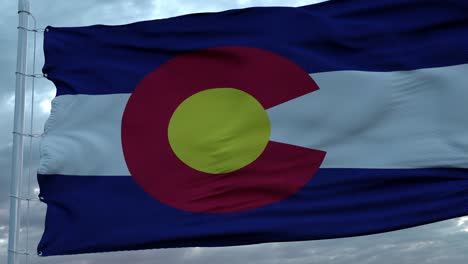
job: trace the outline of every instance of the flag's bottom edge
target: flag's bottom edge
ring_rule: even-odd
[[[468,215],[468,169],[320,169],[314,177],[297,193],[281,201],[258,208],[240,212],[223,214],[195,213],[178,210],[160,202],[144,192],[131,176],[100,176],[38,175],[41,200],[47,204],[47,210],[44,233],[38,247],[38,255],[45,256],[162,248],[235,246],[261,243],[314,240],[358,236],[391,231]]]

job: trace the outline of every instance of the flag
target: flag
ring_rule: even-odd
[[[214,13],[196,14],[119,26],[47,27],[44,41],[45,63],[43,71],[57,88],[50,117],[45,126],[38,177],[41,200],[47,204],[45,230],[37,249],[42,256],[152,248],[228,246],[272,242],[337,238],[391,231],[462,216],[468,214],[468,2],[461,0],[442,1],[430,0],[335,0],[302,7],[260,7]]]

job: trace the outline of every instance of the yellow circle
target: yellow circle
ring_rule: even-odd
[[[269,141],[270,133],[270,121],[264,108],[254,97],[243,91],[231,88],[216,88],[202,91],[191,96],[181,103],[172,115],[168,128],[168,136],[170,145],[176,156],[187,165],[196,170],[212,174],[220,174],[235,171],[246,166],[257,159],[261,155]]]

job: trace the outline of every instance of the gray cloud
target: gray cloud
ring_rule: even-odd
[[[331,240],[287,243],[274,243],[248,246],[221,248],[199,248],[152,250],[95,254],[88,254],[73,256],[41,258],[35,256],[31,257],[32,263],[69,263],[73,264],[110,263],[225,263],[255,263],[262,264],[289,263],[293,264],[312,263],[401,263],[464,263],[468,256],[465,246],[468,241],[468,218],[461,218],[405,230],[369,236]],[[48,0],[46,1],[32,1],[32,9],[39,21],[38,27],[43,28],[47,25],[66,26],[77,26],[95,24],[121,24],[144,20],[174,16],[195,12],[209,12],[256,5],[292,5],[296,6],[318,2],[310,0],[299,1],[265,0],[207,0],[203,1],[187,0],[136,0],[130,1],[92,0],[70,1]],[[0,0],[0,9],[2,13],[0,20],[0,49],[3,53],[0,57],[0,151],[0,264],[6,263],[8,212],[8,201],[13,113],[14,77],[16,53],[17,20],[15,0]],[[49,101],[54,92],[52,84],[46,80],[40,78],[36,83],[36,109],[35,131],[41,131],[43,123],[46,119]],[[34,253],[36,245],[42,233],[45,210],[45,206],[37,202],[30,202],[30,237],[29,250]],[[34,159],[25,165],[34,171],[37,165],[37,140],[34,140]],[[41,47],[42,37],[38,36],[37,73],[43,62]],[[23,192],[34,194],[37,184],[33,174],[31,189]],[[25,248],[25,230],[23,228],[21,246]]]

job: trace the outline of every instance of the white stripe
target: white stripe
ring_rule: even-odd
[[[121,144],[121,123],[122,115],[130,94],[113,94],[111,95],[67,95],[56,97],[52,102],[52,110],[51,115],[45,125],[44,137],[41,143],[41,159],[38,173],[43,174],[86,175],[98,176],[103,175],[130,175],[124,160]]]
[[[285,103],[268,110],[272,126],[271,140],[311,148],[328,151],[322,168],[387,168],[468,167],[468,64],[455,66],[400,72],[371,72],[345,71],[311,74],[319,86],[320,90]],[[42,154],[39,172],[43,174],[86,175],[129,175],[122,153],[120,135],[121,119],[129,94],[114,94],[110,95],[64,95],[53,100],[53,112],[46,126],[46,132],[42,144]]]
[[[271,140],[328,151],[322,167],[335,168],[413,168],[436,167],[459,167],[468,168],[468,64],[464,65],[399,72],[368,72],[348,71],[313,74],[312,76],[321,89],[315,92],[285,103],[268,110],[272,126]]]

